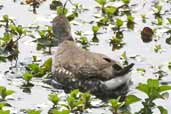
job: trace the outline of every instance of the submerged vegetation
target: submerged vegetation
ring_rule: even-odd
[[[143,57],[139,53],[133,57],[127,50],[129,41],[132,42],[131,45],[138,45],[131,38],[132,36],[126,39],[127,32],[133,31],[137,38],[141,43],[144,43],[142,49],[148,47],[152,48],[150,54],[155,54],[156,57],[164,53],[170,49],[171,41],[171,18],[169,17],[171,14],[171,5],[170,0],[162,0],[150,1],[151,5],[150,8],[151,9],[150,16],[145,13],[137,14],[136,10],[137,2],[133,0],[91,0],[92,4],[95,4],[92,11],[84,4],[82,4],[73,0],[52,0],[48,7],[57,15],[65,15],[71,23],[73,28],[81,25],[81,28],[76,29],[74,32],[76,42],[83,48],[90,50],[92,46],[100,44],[103,39],[102,37],[105,33],[110,35],[105,40],[112,49],[112,51],[119,51],[123,53],[119,56],[124,66],[126,65],[131,61],[139,63]],[[160,99],[165,100],[169,97],[169,90],[171,90],[171,86],[169,81],[163,81],[163,78],[167,77],[171,69],[171,60],[167,60],[166,68],[159,62],[156,67],[156,64],[151,64],[147,67],[136,65],[136,69],[134,69],[134,73],[140,73],[140,78],[145,78],[147,82],[139,83],[138,82],[134,90],[140,92],[140,94],[128,93],[123,100],[119,95],[117,98],[112,98],[107,101],[99,103],[97,107],[92,104],[98,99],[88,92],[81,92],[81,90],[73,90],[67,94],[66,94],[64,98],[60,96],[60,92],[56,92],[56,89],[53,90],[49,89],[50,93],[47,97],[52,107],[48,110],[48,114],[75,114],[90,113],[90,109],[108,107],[112,114],[154,114],[156,109],[160,114],[167,114],[171,113],[162,105],[155,102]],[[32,87],[36,86],[34,80],[41,79],[41,81],[51,78],[52,72],[52,60],[53,48],[57,42],[54,36],[51,25],[39,26],[36,31],[33,27],[33,29],[29,26],[20,25],[18,20],[12,19],[10,15],[6,14],[1,16],[0,25],[1,32],[0,41],[0,64],[3,64],[5,68],[7,63],[15,61],[15,65],[8,66],[10,70],[16,70],[13,75],[17,75],[23,82],[20,86],[24,93],[31,95],[31,91]],[[31,41],[36,47],[36,52],[46,57],[39,60],[37,56],[32,56],[32,62],[24,62],[19,59],[22,42],[22,40],[27,41],[28,37],[32,39]],[[0,84],[0,114],[14,114],[12,109],[13,105],[9,101],[8,97],[17,94],[17,91],[8,89],[2,84]],[[49,2],[45,0],[10,0],[16,4],[20,3],[27,7],[29,5],[35,15],[39,14],[38,8],[46,2]],[[21,113],[32,114],[41,114],[43,109],[37,109],[24,109],[20,111]],[[136,103],[141,104],[138,111],[130,110],[128,109]],[[87,17],[87,12],[93,12],[92,17]],[[143,2],[142,9],[149,1],[145,0]],[[151,76],[146,77],[147,73],[152,70]],[[2,78],[7,78],[4,76],[8,75],[6,71],[0,71],[5,73]],[[0,10],[3,10],[4,5],[0,5]],[[82,20],[78,20],[76,19],[83,15]],[[83,28],[87,25],[88,33]],[[18,70],[21,70],[21,74],[17,74]],[[171,56],[168,53],[164,56]],[[145,96],[142,99],[141,93]],[[47,60],[47,56],[51,56]],[[130,50],[136,50],[135,48]],[[18,102],[15,98],[15,102]],[[169,48],[165,47],[169,46]]]

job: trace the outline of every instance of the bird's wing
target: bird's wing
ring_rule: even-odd
[[[87,51],[78,47],[73,44],[68,42],[64,42],[63,44],[59,46],[59,50],[56,57],[55,58],[57,61],[58,66],[59,66],[64,68],[70,72],[72,72],[76,78],[82,78],[80,79],[89,78],[94,78],[105,79],[111,77],[112,77],[113,70],[112,66],[117,63],[116,62],[103,54],[95,53]]]
[[[96,53],[85,51],[84,56],[84,60],[85,58],[84,64],[82,64],[82,66],[78,69],[79,73],[78,71],[78,76],[80,76],[82,78],[97,78],[103,80],[104,80],[108,78],[112,77],[113,73],[113,68],[112,66],[117,63],[116,62],[108,57],[102,54]]]

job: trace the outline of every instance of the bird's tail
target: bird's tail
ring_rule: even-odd
[[[132,63],[127,66],[117,70],[117,71],[114,72],[114,75],[117,76],[123,76],[131,71],[131,70],[134,65],[134,63]]]

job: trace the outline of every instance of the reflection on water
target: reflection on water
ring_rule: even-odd
[[[152,26],[150,22],[145,23],[145,24],[141,22],[140,16],[145,13],[149,17],[152,13],[150,7],[153,0],[148,0],[144,6],[144,0],[133,0],[133,4],[138,2],[138,6],[134,10],[138,13],[135,13],[135,19],[136,23],[134,31],[130,31],[124,32],[124,40],[127,44],[121,50],[117,50],[113,52],[111,51],[112,49],[109,45],[108,39],[113,35],[112,31],[106,31],[110,34],[102,34],[98,35],[100,41],[99,45],[94,45],[90,47],[91,51],[102,53],[107,55],[112,58],[120,60],[120,55],[126,50],[127,56],[131,56],[140,55],[136,60],[131,59],[128,61],[136,63],[135,64],[134,70],[132,74],[133,85],[130,93],[133,93],[142,98],[147,97],[133,88],[140,82],[145,82],[147,78],[154,76],[155,69],[151,69],[151,66],[160,65],[164,65],[163,70],[167,72],[168,76],[164,77],[162,81],[171,81],[170,72],[167,68],[167,64],[170,59],[171,61],[171,54],[170,46],[166,45],[164,39],[158,39],[163,48],[164,52],[160,54],[153,51],[153,47],[158,43],[154,42],[148,43],[143,43],[140,38],[140,32],[144,26]],[[9,103],[12,104],[13,111],[18,114],[21,109],[38,108],[42,110],[42,114],[47,114],[47,112],[52,105],[48,99],[48,94],[52,91],[59,91],[54,89],[43,83],[41,79],[39,80],[34,79],[33,83],[36,85],[31,88],[30,93],[28,88],[22,89],[20,88],[23,83],[22,79],[16,77],[21,77],[21,73],[9,74],[4,74],[4,72],[9,70],[10,63],[0,63],[0,84],[16,91],[15,95],[13,95],[14,100],[10,100]],[[0,11],[0,16],[6,14],[16,19],[16,23],[24,26],[37,25],[41,26],[46,25],[50,25],[52,19],[55,15],[56,11],[50,11],[48,4],[51,2],[48,0],[40,6],[41,7],[37,10],[38,14],[36,15],[29,11],[31,9],[29,6],[21,5],[18,0],[17,3],[13,3],[12,0],[1,0],[1,5],[2,3],[4,7]],[[77,0],[78,3],[83,3],[86,8],[91,9],[88,11],[83,13],[74,21],[71,23],[78,23],[77,27],[73,24],[72,28],[73,34],[75,31],[82,30],[88,37],[92,37],[91,26],[93,25],[86,23],[83,27],[82,22],[89,22],[94,20],[93,15],[97,11],[93,8],[97,5],[91,0]],[[48,55],[44,55],[40,52],[36,52],[36,45],[32,42],[32,38],[26,37],[21,40],[19,45],[20,49],[19,61],[25,63],[30,63],[33,55],[37,55],[39,57],[44,60],[50,56]],[[161,105],[167,108],[169,113],[171,113],[171,108],[170,110],[171,102],[171,96],[167,101],[157,100],[157,104]],[[89,112],[96,114],[100,112],[103,113],[110,113],[108,109],[94,109]],[[140,103],[136,103],[131,105],[131,109],[134,113],[139,110],[141,105]],[[144,68],[146,71],[143,77],[136,70],[136,68]],[[63,97],[65,94],[60,92]]]

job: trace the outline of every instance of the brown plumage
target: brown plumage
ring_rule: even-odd
[[[62,67],[69,71],[73,74],[74,78],[84,79],[89,78],[97,78],[103,80],[108,80],[114,77],[113,74],[113,68],[112,66],[117,63],[116,62],[108,57],[102,54],[97,53],[93,53],[85,50],[78,47],[75,42],[71,41],[65,41],[59,45],[58,50],[55,56],[56,66],[54,67]]]
[[[57,16],[53,21],[53,31],[55,35],[55,38],[58,39],[58,48],[56,53],[55,54],[53,62],[53,66],[55,77],[58,81],[69,88],[73,89],[74,88],[78,88],[84,91],[89,91],[96,94],[96,92],[100,93],[102,96],[102,93],[107,94],[114,95],[113,90],[114,90],[120,86],[127,83],[129,80],[129,76],[127,76],[134,64],[131,64],[125,67],[123,67],[117,62],[113,60],[107,56],[103,54],[91,52],[83,49],[77,46],[77,45],[74,41],[71,35],[71,31],[69,23],[66,17],[64,16]]]

